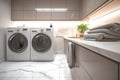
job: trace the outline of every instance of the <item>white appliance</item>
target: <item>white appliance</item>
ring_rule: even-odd
[[[7,46],[7,54],[6,58],[7,56],[7,61],[26,61],[30,60],[30,29],[26,28],[8,28],[7,31],[7,40],[6,38],[7,42],[6,40],[7,44],[6,43]]]
[[[54,59],[55,52],[54,49],[54,42],[53,29],[51,28],[34,28],[32,29],[31,27],[31,60],[34,61],[53,61]]]

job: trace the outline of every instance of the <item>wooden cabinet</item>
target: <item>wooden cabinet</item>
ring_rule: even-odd
[[[67,11],[66,15],[66,19],[69,20],[80,20],[80,15],[79,11],[69,10],[71,11]]]
[[[72,80],[80,80],[78,72],[78,68],[72,68],[71,70]]]
[[[14,20],[23,20],[23,10],[15,10],[13,11],[12,9],[12,12],[11,17],[12,15],[11,19]]]
[[[84,69],[84,71],[85,75],[81,73],[81,71],[80,69],[80,74],[78,75],[83,76],[79,78],[82,78],[79,80],[118,80],[118,75],[119,77],[118,70],[119,70],[118,63],[108,59],[109,58],[102,57],[104,56],[99,55],[96,53],[83,47],[77,45],[75,50],[77,55],[78,53],[79,55],[78,59],[79,63],[79,66],[83,68],[82,69]],[[86,76],[87,74],[90,76],[84,77],[88,79],[83,79],[82,77]]]
[[[79,70],[77,71],[79,75],[79,80],[93,80],[86,70],[85,70],[83,66],[81,66],[77,69]]]
[[[66,6],[68,10],[66,14],[66,19],[69,20],[80,20],[80,12],[79,14],[80,10],[80,0],[66,0]]]
[[[66,6],[68,9],[69,10],[75,10],[79,11],[79,6],[80,0],[66,0]]]
[[[66,0],[52,0],[52,8],[55,9],[60,8],[58,9],[62,8],[65,8],[66,6]],[[52,11],[52,20],[65,20],[66,18],[66,12],[62,12]]]
[[[81,19],[86,17],[87,16],[100,7],[105,3],[111,1],[109,0],[81,0],[80,3],[80,17]]]
[[[41,12],[37,11],[39,12],[36,11],[37,15],[35,16],[37,16],[35,20],[48,20],[52,19],[52,12]],[[37,0],[37,7],[35,8],[52,8],[52,4],[51,1],[53,0]]]
[[[12,0],[12,1],[11,5],[12,3],[11,7],[12,5],[12,10],[18,10],[16,11],[20,10],[19,11],[23,10],[23,1],[25,0]]]
[[[12,15],[11,13],[12,18],[10,19],[15,20],[80,20],[79,15],[79,1],[81,0],[12,0]],[[35,10],[35,8],[49,8],[53,9],[58,8],[64,8],[67,9],[65,8],[69,9],[65,12],[58,12],[54,11],[48,12],[40,12]]]
[[[86,70],[80,63],[80,47],[77,45],[75,45],[75,53],[76,61],[75,59],[76,63],[77,64],[75,64],[78,69],[77,69],[76,73],[78,73],[79,77],[78,76],[79,80],[93,80]]]
[[[22,19],[27,20],[32,20],[36,19],[36,11],[34,10],[24,10],[23,12],[23,16],[24,18]]]
[[[93,8],[95,9],[101,6],[105,3],[109,1],[112,1],[110,0],[96,0],[98,1],[94,0]]]
[[[68,47],[69,41],[65,39],[64,40],[64,53],[66,56],[67,58],[68,52]]]
[[[120,80],[120,63],[119,65],[119,80]]]
[[[11,13],[11,17],[12,15],[11,19],[14,20],[23,20],[23,0],[12,0],[11,6],[12,4],[11,8],[12,6]]]
[[[65,20],[66,18],[66,12],[52,12],[52,20]]]
[[[23,20],[32,20],[36,19],[36,12],[35,10],[36,6],[36,1],[34,0],[23,0]]]
[[[12,15],[11,19],[14,20],[80,20],[85,17],[93,11],[95,10],[103,4],[109,0],[12,0],[12,12],[11,17]],[[51,9],[58,8],[65,8],[68,10],[64,12],[58,12],[50,10],[52,11],[50,12],[41,12],[34,10],[37,8],[47,8]]]
[[[65,8],[66,6],[66,0],[52,0],[52,8]]]
[[[82,8],[80,12],[82,13],[80,14],[82,19],[84,17],[85,17],[94,10],[94,6],[93,5],[95,0],[82,0],[81,3],[81,8]],[[99,0],[97,0],[97,1],[98,1]]]
[[[23,3],[24,11],[33,10],[31,11],[35,10],[36,6],[36,0],[23,0]]]

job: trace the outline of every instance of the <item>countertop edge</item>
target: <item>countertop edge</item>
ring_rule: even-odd
[[[72,38],[64,37],[64,39],[65,39],[72,42],[76,44],[84,47],[97,53],[108,58],[113,60],[119,63],[120,63],[120,51],[118,52],[117,52],[110,50],[106,49],[103,47],[104,48],[97,46],[93,45],[86,42],[91,42],[89,41],[88,41],[78,38]],[[94,40],[94,43],[100,44],[98,43],[100,42],[95,42]],[[110,43],[108,42],[107,42],[108,44]],[[93,41],[91,41],[92,43]],[[120,42],[119,41],[119,43],[120,43]]]

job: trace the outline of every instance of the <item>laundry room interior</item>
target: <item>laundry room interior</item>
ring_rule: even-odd
[[[0,0],[0,58],[0,80],[120,80],[120,0]]]

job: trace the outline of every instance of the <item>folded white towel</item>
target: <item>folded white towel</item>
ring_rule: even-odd
[[[116,33],[120,33],[120,23],[110,23],[112,24],[108,24],[97,27],[90,29],[90,31],[100,29],[107,29],[111,31]]]
[[[120,33],[116,33],[107,29],[94,29],[96,30],[91,30],[87,32],[88,34],[93,33],[103,33],[108,34],[113,36],[120,37]]]
[[[92,33],[90,34],[86,34],[84,35],[84,39],[90,40],[94,40],[101,41],[105,39],[109,39],[108,40],[112,39],[113,41],[113,39],[116,40],[120,40],[120,37],[113,36],[108,34],[102,33]]]

